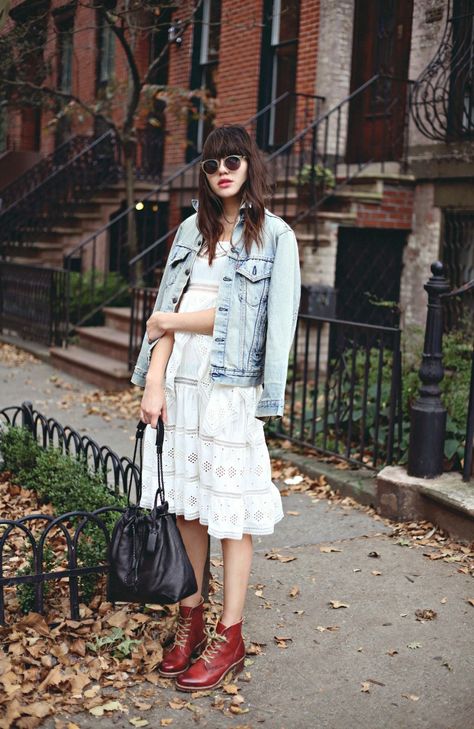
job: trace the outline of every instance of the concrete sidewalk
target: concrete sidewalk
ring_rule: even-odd
[[[318,499],[309,491],[282,496],[286,515],[271,536],[254,539],[255,551],[245,617],[244,633],[247,645],[259,644],[248,657],[246,672],[235,681],[244,700],[237,715],[222,712],[222,705],[229,706],[232,697],[219,689],[199,699],[175,691],[172,682],[163,681],[157,686],[149,686],[153,707],[144,713],[134,708],[130,698],[141,691],[139,686],[113,696],[130,709],[127,713],[116,712],[100,719],[102,729],[130,727],[132,718],[143,717],[153,729],[160,726],[250,729],[420,729],[474,729],[474,652],[473,625],[474,609],[468,601],[474,598],[472,578],[459,571],[457,563],[429,559],[430,547],[419,548],[414,540],[396,539],[392,525],[360,508]],[[85,414],[80,402],[81,393],[93,389],[41,363],[28,363],[17,369],[0,365],[0,407],[31,399],[35,407],[124,454],[130,454],[133,441],[133,421],[105,422],[101,417]],[[61,398],[52,376],[76,388],[77,398],[66,411],[58,402]],[[88,714],[75,715],[68,719],[83,728],[96,726],[98,720]],[[415,611],[434,611],[436,618],[420,620]],[[291,562],[267,558],[272,551],[293,558]],[[212,573],[222,584],[222,567],[215,566]],[[220,556],[220,544],[212,539],[212,554]],[[56,723],[49,719],[43,726],[53,729]],[[222,600],[218,592],[213,599]]]

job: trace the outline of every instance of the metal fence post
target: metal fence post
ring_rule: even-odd
[[[449,291],[449,284],[445,275],[443,264],[438,261],[431,265],[432,276],[424,287],[428,294],[428,308],[425,332],[424,348],[419,375],[422,384],[419,389],[419,396],[411,410],[411,423],[408,460],[408,474],[412,476],[434,478],[442,473],[447,411],[441,401],[439,384],[443,378],[442,350],[443,316],[441,295]]]
[[[34,435],[34,429],[33,406],[30,401],[24,401],[21,406],[22,416],[22,427],[30,431],[31,434]]]

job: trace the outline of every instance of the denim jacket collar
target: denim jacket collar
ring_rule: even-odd
[[[246,201],[243,201],[239,208],[240,212],[239,218],[234,229],[234,233],[237,232],[238,236],[238,243],[233,244],[228,255],[234,258],[240,258],[241,254],[244,249],[244,241],[242,235],[241,236],[242,231],[240,227],[244,220],[244,213],[245,209],[252,207],[252,204]],[[196,226],[196,235],[193,244],[189,246],[194,250],[198,249],[200,245],[201,235]],[[199,208],[199,199],[192,199],[191,202],[193,208],[197,212]]]

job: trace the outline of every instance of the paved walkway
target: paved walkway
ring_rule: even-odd
[[[130,719],[142,716],[153,728],[162,726],[249,729],[403,729],[474,729],[474,652],[473,625],[474,609],[468,600],[474,598],[472,578],[458,570],[458,563],[429,559],[430,548],[418,548],[413,540],[394,539],[392,526],[358,508],[315,498],[310,492],[291,492],[283,497],[286,515],[272,536],[254,539],[255,553],[248,595],[244,631],[247,644],[260,644],[261,654],[248,656],[247,674],[235,681],[245,701],[239,705],[246,713],[224,715],[218,705],[229,704],[232,697],[219,690],[198,699],[175,691],[171,685],[151,687],[153,707],[140,714],[124,694],[117,698],[130,709],[128,714],[118,712],[100,719],[101,729],[131,727]],[[101,417],[86,414],[79,400],[66,411],[58,403],[61,393],[50,377],[55,377],[77,389],[79,395],[92,389],[40,363],[25,364],[19,369],[0,364],[0,407],[30,399],[42,411],[93,435],[122,454],[128,452],[132,442],[131,421],[104,422]],[[75,715],[68,719],[83,728],[96,726],[98,720],[88,715]],[[293,560],[267,559],[271,550]],[[437,613],[433,619],[420,619],[420,610]],[[168,703],[178,699],[190,702],[182,709]],[[212,553],[220,555],[220,545],[213,540]],[[222,567],[213,567],[214,574],[222,581]],[[43,726],[53,729],[54,721],[50,720]]]

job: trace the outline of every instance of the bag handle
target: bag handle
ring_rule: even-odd
[[[164,423],[160,414],[157,422],[155,446],[157,455],[157,467],[158,483],[154,500],[153,510],[156,511],[158,504],[158,496],[163,507],[165,504],[165,493],[163,475],[162,455],[164,436]],[[144,434],[147,424],[140,420],[137,425],[133,458],[133,465],[138,467],[137,504],[138,506],[141,500],[142,492],[143,460],[143,444]],[[127,495],[127,501],[129,507],[130,505],[130,493],[131,489],[129,487]],[[139,462],[137,465],[137,450],[139,453]]]

